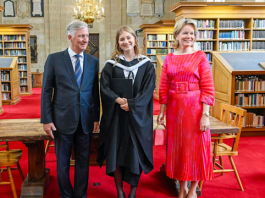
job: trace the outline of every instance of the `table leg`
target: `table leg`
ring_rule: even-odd
[[[44,198],[44,195],[45,189],[49,181],[50,177],[50,171],[49,169],[45,169],[45,161],[44,142],[45,141],[41,140],[40,141],[36,141],[24,142],[24,143],[28,148],[28,174],[22,185],[21,192],[21,198]]]
[[[178,180],[173,179],[166,177],[171,180],[173,184],[173,186],[177,193],[177,197],[179,195],[180,191],[180,185]],[[164,174],[165,174],[165,162],[160,168],[160,172]],[[200,186],[197,186],[196,191],[198,197],[201,196],[201,191],[199,187]],[[190,182],[188,182],[188,188],[190,188]]]

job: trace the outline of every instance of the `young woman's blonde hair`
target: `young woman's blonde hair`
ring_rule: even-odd
[[[125,31],[129,33],[134,36],[135,40],[135,42],[134,51],[136,56],[141,55],[141,52],[139,44],[137,37],[134,32],[133,29],[128,26],[124,26],[120,27],[117,31],[116,36],[115,48],[113,53],[112,54],[111,59],[113,59],[117,62],[119,62],[119,56],[123,54],[123,50],[119,47],[119,38],[121,34]]]
[[[195,21],[191,19],[181,19],[177,21],[176,22],[174,27],[173,36],[175,41],[176,42],[171,45],[176,49],[178,49],[179,45],[178,41],[176,40],[176,36],[180,33],[181,29],[186,25],[192,25],[194,29],[195,38],[194,42],[196,41],[197,35],[197,28],[196,21]]]

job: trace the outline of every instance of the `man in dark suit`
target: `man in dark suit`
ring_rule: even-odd
[[[57,162],[57,172],[58,184],[61,198],[86,198],[87,194],[90,150],[93,130],[98,132],[99,128],[100,105],[99,98],[99,88],[98,77],[99,67],[98,60],[92,56],[84,53],[88,43],[89,38],[88,27],[86,23],[79,21],[73,21],[68,25],[67,30],[68,37],[70,44],[69,48],[64,51],[48,55],[44,68],[41,102],[41,123],[43,123],[44,131],[54,139]],[[75,167],[74,190],[70,182],[69,177],[70,160],[72,145],[74,145],[75,161]]]

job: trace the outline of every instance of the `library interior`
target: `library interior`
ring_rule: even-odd
[[[188,198],[198,197],[207,198],[262,198],[265,184],[265,97],[265,0],[54,0],[0,0],[0,67],[1,71],[0,92],[0,197],[42,198],[79,197],[76,193],[79,184],[89,176],[84,184],[85,194],[81,198],[112,198],[116,197],[163,198],[171,197]],[[80,173],[80,156],[75,138],[67,155],[68,165],[60,168],[62,158],[59,154],[64,147],[61,139],[69,136],[65,131],[74,127],[74,138],[80,131],[88,131],[89,152],[81,151],[87,153],[89,170]],[[117,86],[125,91],[114,91],[111,79],[126,78],[126,84]],[[130,80],[132,91],[131,99],[124,96],[131,89],[125,88]],[[78,66],[81,70],[81,86],[76,82]],[[69,172],[63,178],[61,168]],[[121,189],[118,180],[117,173],[121,174]],[[78,174],[88,175],[82,181]],[[191,74],[195,80],[187,79]],[[50,133],[44,128],[50,126]],[[65,191],[70,185],[72,190]],[[115,168],[109,173],[111,166]],[[185,27],[191,29],[191,34]],[[127,55],[133,55],[131,60]],[[49,123],[56,123],[52,127]],[[76,35],[82,31],[82,35]]]

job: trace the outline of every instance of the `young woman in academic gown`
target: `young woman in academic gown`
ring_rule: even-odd
[[[155,86],[155,70],[153,65],[147,57],[140,54],[139,44],[136,36],[134,32],[130,27],[124,26],[117,30],[115,50],[110,60],[106,62],[101,74],[100,84],[103,112],[100,127],[100,143],[97,160],[100,166],[106,158],[106,174],[110,176],[114,176],[118,197],[122,198],[126,197],[123,191],[123,180],[131,185],[131,190],[128,197],[132,198],[136,197],[136,191],[142,171],[146,174],[150,172],[153,168],[153,93]],[[110,79],[114,78],[132,79],[132,89],[133,91],[132,98],[122,98],[110,88]]]

